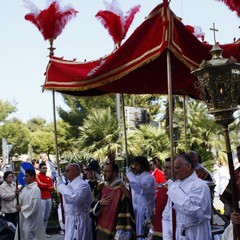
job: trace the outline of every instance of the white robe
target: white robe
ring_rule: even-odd
[[[144,233],[143,226],[144,222],[148,219],[149,219],[154,208],[155,204],[155,195],[156,185],[155,178],[149,173],[145,171],[139,175],[136,176],[131,170],[129,167],[127,170],[127,177],[129,180],[132,193],[133,205],[135,216],[136,225],[136,229],[137,235],[141,235]],[[145,238],[138,238],[139,240]]]
[[[168,193],[169,198],[167,204],[163,213],[163,240],[172,240],[172,205],[176,212],[176,240],[208,240],[212,239],[211,232],[210,222],[211,216],[211,200],[210,191],[208,185],[204,181],[197,177],[197,173],[193,172],[192,175],[182,181],[178,180],[172,184],[169,188]],[[185,236],[183,234],[185,231]]]
[[[90,208],[92,201],[91,190],[89,184],[80,177],[77,177],[71,182],[66,186],[62,181],[58,181],[58,186],[57,190],[62,194],[63,200],[64,211],[65,219],[65,240],[92,240],[92,227],[91,219],[89,213]]]
[[[20,228],[18,225],[16,231],[15,236],[15,240],[18,240],[18,229],[20,229],[20,237],[21,240],[45,240],[45,233],[42,215],[41,208],[41,193],[39,188],[38,187],[36,182],[33,182],[33,183],[26,185],[22,190],[19,196],[19,203],[21,206],[21,210],[19,213],[19,220]]]

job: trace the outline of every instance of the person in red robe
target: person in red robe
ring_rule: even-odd
[[[97,236],[97,240],[127,239],[126,240],[134,239],[136,230],[134,213],[133,208],[132,202],[130,194],[128,190],[120,178],[118,178],[118,166],[114,163],[106,163],[103,169],[104,179],[106,183],[101,192],[101,197],[99,201],[95,204],[92,211],[93,215],[98,217]]]
[[[168,196],[167,195],[167,188],[168,184],[171,180],[171,165],[170,158],[166,158],[165,161],[163,169],[165,179],[168,180],[163,183],[157,185],[157,189],[158,189],[156,197],[156,205],[150,220],[150,228],[148,238],[148,240],[162,240],[162,213],[167,203]]]
[[[151,159],[149,163],[150,168],[150,172],[153,176],[154,177],[156,182],[156,186],[157,186],[160,184],[165,183],[166,181],[163,171],[160,170],[158,166],[159,162],[159,159],[156,157],[155,157]],[[156,187],[156,196],[158,191],[159,190],[158,187]]]

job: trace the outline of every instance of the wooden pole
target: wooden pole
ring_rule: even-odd
[[[123,123],[124,139],[125,150],[126,152],[125,167],[129,165],[128,152],[127,136],[126,124],[125,115],[125,105],[124,98],[124,94],[121,94],[122,105],[122,109]]]
[[[18,225],[17,230],[18,240],[21,240],[20,225],[19,211],[17,211],[17,223]],[[18,206],[19,204],[19,193],[17,192],[16,198],[17,204]],[[16,191],[18,191],[18,182],[17,175],[16,178]]]
[[[53,89],[52,94],[53,110],[53,114],[54,130],[54,134],[55,150],[57,166],[58,176],[60,177],[61,174],[60,169],[59,157],[58,144],[57,126],[56,115],[56,109],[55,96],[55,92]],[[61,205],[62,221],[64,225],[65,221],[64,209],[62,196],[59,192],[59,197]],[[55,48],[53,46],[53,39],[49,39],[50,44],[49,51],[50,51],[49,56],[53,56]]]
[[[188,148],[187,145],[187,103],[185,94],[183,98],[184,100],[184,135],[185,147],[185,151],[186,153]]]
[[[232,203],[234,211],[239,213],[240,212],[239,209],[237,197],[237,190],[236,181],[235,177],[233,160],[230,142],[229,134],[228,125],[225,125],[223,126],[224,130],[224,135],[226,147],[226,151],[228,160],[228,163],[230,175],[230,179],[232,194]],[[239,225],[233,224],[233,240],[240,240],[240,229]]]

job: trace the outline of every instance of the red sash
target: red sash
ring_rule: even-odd
[[[163,236],[162,235],[162,216],[163,210],[164,210],[167,203],[168,195],[167,196],[167,191],[168,189],[164,186],[162,186],[158,188],[158,190],[156,200],[156,204],[154,218],[154,229],[155,235]]]
[[[116,221],[118,213],[119,208],[118,210],[119,203],[121,199],[122,195],[122,190],[121,186],[114,187],[112,188],[108,186],[104,186],[102,190],[102,196],[107,195],[105,196],[110,196],[112,200],[109,206],[106,206],[102,207],[102,211],[99,217],[98,221],[98,225],[103,231],[105,230],[106,231],[115,232],[116,228]]]

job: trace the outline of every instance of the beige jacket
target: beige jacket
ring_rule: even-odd
[[[1,211],[4,213],[11,213],[16,212],[16,207],[15,209],[16,203],[16,197],[15,192],[16,188],[16,184],[13,182],[11,185],[7,184],[8,183],[4,181],[0,186],[0,190],[1,204]]]

